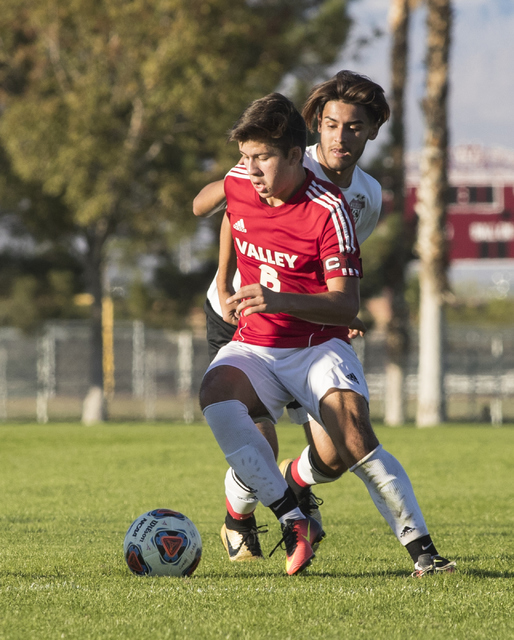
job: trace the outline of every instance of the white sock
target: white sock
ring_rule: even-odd
[[[389,525],[402,545],[406,546],[410,542],[428,533],[424,519],[418,504],[410,481],[405,471],[399,462],[380,445],[350,469],[364,482],[376,507]]]
[[[212,404],[204,409],[203,413],[228,463],[247,487],[251,488],[263,505],[268,506],[283,497],[288,487],[278,467],[271,447],[250,417],[246,406],[238,400],[231,400]]]
[[[305,519],[305,516],[298,507],[278,518],[279,522],[283,525],[285,525],[287,520],[298,520]]]
[[[315,468],[312,462],[310,444],[303,451],[299,459],[298,458],[297,471],[299,476],[304,483],[311,486],[318,484],[328,483],[333,482],[342,476],[334,477],[330,477],[325,475]]]
[[[258,503],[258,500],[254,493],[247,488],[239,479],[232,468],[229,468],[226,474],[225,481],[225,495],[232,509],[236,514],[243,515],[251,514],[255,510]]]

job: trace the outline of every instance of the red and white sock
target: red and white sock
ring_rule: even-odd
[[[231,467],[227,471],[225,478],[225,489],[227,510],[234,519],[239,520],[243,520],[251,517],[257,506],[258,500],[254,493],[239,479]]]
[[[317,484],[321,484],[333,482],[339,478],[337,477],[329,477],[320,472],[314,465],[311,458],[310,446],[307,446],[299,457],[292,462],[291,469],[291,474],[294,481],[301,487],[312,486]]]

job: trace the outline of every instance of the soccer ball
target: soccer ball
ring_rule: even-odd
[[[196,569],[200,561],[202,553],[202,543],[200,535],[195,525],[186,516],[179,512],[167,509],[156,509],[143,514],[136,519],[129,528],[124,538],[124,556],[130,570],[136,575],[163,576],[190,576]]]

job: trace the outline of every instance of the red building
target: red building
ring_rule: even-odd
[[[447,236],[450,242],[450,261],[471,260],[514,259],[514,150],[496,149],[488,149],[475,145],[455,146],[450,153],[449,173],[450,195],[447,213]],[[415,214],[416,190],[420,180],[419,167],[420,153],[412,153],[407,156],[405,212],[408,218],[413,218]]]

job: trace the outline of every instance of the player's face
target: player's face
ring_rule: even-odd
[[[364,151],[367,141],[375,139],[378,133],[378,127],[371,122],[365,108],[361,105],[351,104],[340,101],[329,101],[325,106],[323,112],[318,118],[318,130],[320,134],[320,141],[318,149],[318,157],[324,167],[335,174],[351,172]]]
[[[247,170],[254,188],[261,198],[265,199],[271,206],[276,206],[288,200],[298,187],[298,165],[301,155],[301,151],[299,147],[292,148],[286,158],[280,149],[262,142],[251,141],[239,144],[241,159]]]

